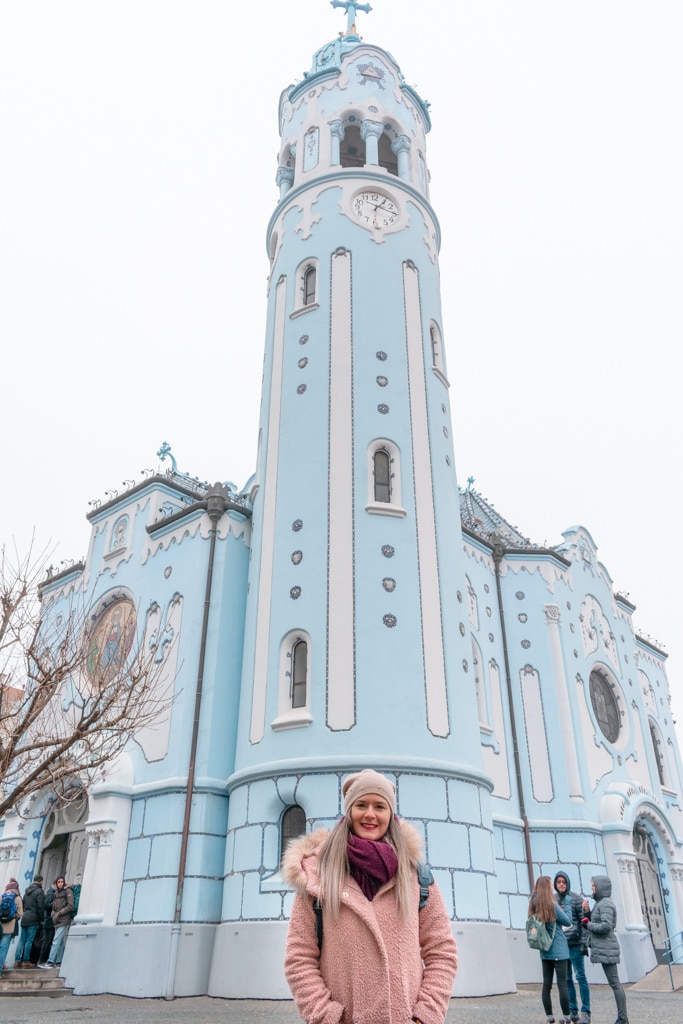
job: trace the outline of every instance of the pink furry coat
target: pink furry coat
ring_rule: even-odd
[[[444,1024],[457,967],[457,950],[445,904],[436,884],[430,886],[428,903],[419,911],[419,884],[416,872],[410,912],[407,922],[400,920],[392,879],[381,888],[371,903],[349,874],[343,889],[339,917],[335,922],[323,911],[324,936],[321,953],[318,948],[313,901],[318,892],[317,855],[329,832],[323,829],[291,842],[282,863],[283,876],[297,890],[291,914],[286,946],[285,973],[296,1005],[306,1024],[407,1024],[415,1018],[425,1024]],[[416,864],[421,858],[421,843],[415,828],[402,821],[409,845],[411,861]]]

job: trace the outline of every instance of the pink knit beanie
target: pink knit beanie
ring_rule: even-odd
[[[383,775],[371,769],[366,769],[358,773],[349,776],[343,781],[342,792],[344,799],[344,807],[346,814],[355,801],[366,794],[377,794],[385,799],[393,814],[395,813],[395,785]]]

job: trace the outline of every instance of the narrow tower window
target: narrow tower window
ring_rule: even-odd
[[[280,648],[279,680],[278,685],[278,715],[271,723],[271,728],[276,731],[305,727],[311,724],[313,720],[310,710],[311,690],[310,686],[312,649],[310,636],[304,631],[298,629],[285,635],[282,640]],[[293,564],[299,563],[293,559]]]
[[[390,502],[391,498],[391,460],[388,452],[384,449],[379,449],[374,454],[374,497],[376,502]]]
[[[387,438],[376,438],[367,448],[367,503],[364,509],[371,514],[404,517],[406,512],[401,503],[402,499],[400,453],[396,444]],[[376,380],[381,387],[389,387],[389,378],[380,377]]]
[[[433,321],[430,325],[430,338],[432,354],[432,363],[433,367],[442,371],[441,340],[438,328]]]
[[[316,269],[313,265],[306,268],[303,277],[303,305],[307,306],[315,302],[317,277]]]
[[[649,726],[653,750],[655,757],[660,785],[666,786],[667,784],[664,761],[664,754],[662,747],[661,738],[657,728],[651,720]]]
[[[294,645],[292,653],[292,691],[291,695],[292,703],[292,708],[301,708],[306,707],[307,697],[308,655],[308,647],[305,641],[301,640]]]

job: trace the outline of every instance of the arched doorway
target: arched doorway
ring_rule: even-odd
[[[649,830],[641,823],[636,823],[633,833],[633,844],[637,865],[637,881],[643,919],[650,933],[656,957],[658,963],[666,963],[664,939],[668,938],[663,896],[661,887],[657,853]]]
[[[81,883],[87,855],[88,843],[85,827],[88,811],[88,797],[85,790],[81,790],[78,795],[66,805],[49,813],[44,827],[40,860],[40,872],[45,880],[45,888],[48,888],[56,877],[63,875],[68,883]]]

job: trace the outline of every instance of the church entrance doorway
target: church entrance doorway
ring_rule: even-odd
[[[642,825],[636,824],[633,834],[633,844],[637,862],[637,880],[643,918],[649,930],[658,964],[666,963],[664,941],[667,937],[666,920],[656,853],[648,830]]]
[[[88,843],[85,827],[88,811],[88,797],[86,791],[81,791],[77,797],[65,806],[50,813],[44,827],[42,848],[40,860],[40,872],[44,878],[44,887],[48,889],[56,877],[62,875],[69,884],[81,883],[87,855]]]

